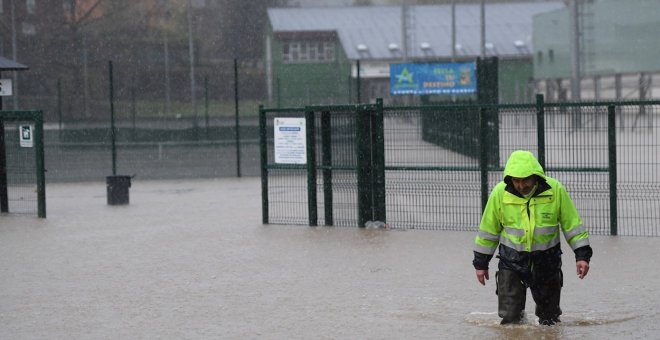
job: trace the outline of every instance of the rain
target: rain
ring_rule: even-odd
[[[660,205],[657,155],[660,150],[657,46],[650,31],[658,27],[659,0],[640,1],[622,6],[618,1],[536,0],[66,0],[60,1],[0,0],[0,200],[0,339],[190,338],[195,339],[403,339],[531,339],[650,339],[660,334],[655,263]],[[529,291],[523,324],[502,326],[497,311],[494,273],[498,259],[491,260],[491,280],[481,287],[472,265],[472,247],[480,218],[479,173],[450,169],[480,167],[477,154],[429,138],[423,105],[472,105],[485,97],[469,88],[429,94],[395,92],[393,83],[413,80],[412,72],[396,79],[391,66],[419,64],[462,65],[473,70],[478,59],[499,62],[498,81],[487,104],[510,105],[498,112],[495,165],[486,176],[488,190],[501,179],[501,168],[511,151],[524,147],[537,154],[539,94],[545,102],[545,149],[551,175],[565,183],[586,223],[594,253],[589,276],[581,281],[574,272],[573,253],[562,236],[563,263],[562,322],[552,327],[538,325]],[[357,161],[354,110],[381,103],[385,108],[384,135],[388,219],[359,225],[355,168]],[[295,164],[276,163],[272,118],[305,119],[306,112],[318,113],[315,139],[296,141],[305,146],[317,145],[318,226],[309,224],[307,154]],[[617,235],[611,235],[610,170],[612,133],[616,141],[615,187],[619,190]],[[324,159],[321,112],[349,118],[333,122],[331,160]],[[328,170],[332,172],[335,218],[322,213],[332,205],[323,189]],[[481,137],[468,123],[454,134],[467,146]],[[593,103],[587,108],[563,107],[566,102]],[[428,87],[449,84],[453,78],[427,83]],[[610,121],[608,103],[620,103]],[[114,178],[128,179],[120,189]]]

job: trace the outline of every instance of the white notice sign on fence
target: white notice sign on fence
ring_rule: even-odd
[[[306,164],[306,137],[305,118],[274,118],[274,147],[275,163],[288,164]]]
[[[31,125],[19,125],[19,143],[20,147],[30,147],[30,148],[34,146],[33,131],[33,126]]]
[[[0,79],[0,96],[12,96],[13,94],[12,79],[8,78],[6,79]]]

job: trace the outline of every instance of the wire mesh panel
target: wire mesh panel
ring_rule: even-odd
[[[123,121],[118,122],[116,139],[117,171],[130,175],[136,174],[141,179],[205,178],[258,175],[258,131],[257,118],[242,118],[240,129],[240,140],[236,141],[236,128],[232,119],[211,119],[208,127],[202,125],[195,130],[187,120],[161,119],[142,119],[134,123]],[[112,173],[112,152],[110,123],[70,122],[59,131],[49,130],[46,134],[46,161],[49,165],[48,177],[49,181],[61,182],[102,180],[105,176]]]
[[[448,171],[424,170],[386,171],[386,197],[388,224],[393,228],[440,230],[471,230],[478,226],[481,212],[480,201],[479,173],[474,171]]]
[[[8,211],[14,214],[25,214],[36,215],[38,211],[37,179],[36,158],[36,145],[32,144],[28,146],[21,142],[22,129],[27,126],[33,127],[26,133],[34,134],[34,122],[28,120],[22,121],[14,121],[9,124],[5,123],[4,135],[6,158],[7,191],[8,197]]]
[[[535,154],[544,165],[546,174],[559,180],[566,188],[589,231],[598,235],[612,234],[658,236],[660,229],[656,226],[660,218],[660,160],[660,139],[658,130],[660,107],[658,102],[580,103],[545,103],[541,100],[535,105],[455,105],[383,108],[384,200],[387,222],[393,228],[456,230],[475,230],[479,224],[482,206],[490,190],[503,179],[503,170],[510,153],[516,150],[528,150]],[[269,122],[268,132],[269,196],[272,222],[285,223],[307,223],[306,216],[317,213],[320,224],[354,226],[360,212],[362,186],[374,188],[374,178],[359,185],[361,171],[374,171],[376,161],[362,163],[363,156],[357,156],[359,130],[354,109],[345,106],[308,111],[313,120],[313,144],[315,159],[310,169],[305,165],[290,165],[286,167],[273,164],[272,122]],[[379,137],[372,137],[359,143],[378,143]],[[303,117],[302,108],[300,112],[289,112],[289,117]],[[306,211],[311,196],[317,203]],[[285,117],[287,113],[279,111],[274,114]],[[497,133],[488,133],[495,126]],[[486,116],[496,112],[496,118]]]
[[[535,106],[516,106],[518,107],[503,108],[499,109],[499,143],[500,159],[499,168],[503,168],[509,156],[513,151],[520,150],[526,150],[531,152],[538,157],[538,143],[537,118]],[[504,178],[499,177],[500,181]]]
[[[276,224],[308,224],[307,195],[307,175],[306,170],[294,169],[269,169],[268,190],[268,200],[269,222]]]
[[[317,188],[319,219],[321,225],[346,226],[354,227],[358,225],[357,199],[358,195],[357,181],[356,126],[355,108],[330,107],[325,109],[314,111],[316,153],[316,166],[318,170],[317,179]]]
[[[43,115],[41,111],[0,111],[0,212],[6,213],[35,214],[41,218],[46,218],[46,209],[44,156],[43,137]]]
[[[307,170],[305,164],[277,164],[275,152],[275,118],[291,118],[304,119],[304,111],[300,109],[282,109],[263,113],[265,125],[261,138],[265,138],[265,156],[266,168],[267,194],[265,198],[267,206],[268,222],[278,224],[305,224],[309,223],[308,202]]]
[[[357,191],[356,119],[354,106],[337,106],[300,109],[281,109],[265,111],[265,125],[266,151],[268,222],[284,224],[306,224],[336,226],[358,226]],[[313,130],[305,132],[306,141],[314,144],[306,146],[305,161],[298,164],[286,164],[278,163],[276,158],[275,127],[274,122],[281,118],[305,119],[305,126],[310,126],[306,120],[312,118]],[[314,187],[310,189],[310,177],[308,161],[309,149],[314,156],[312,167],[314,176]],[[316,207],[310,207],[309,194],[316,199]],[[316,214],[315,221],[310,221],[310,208]]]
[[[616,116],[617,174],[618,234],[622,235],[649,236],[660,236],[660,105],[627,105],[617,107]]]
[[[610,234],[610,219],[608,161],[607,107],[601,106],[581,106],[575,105],[550,107],[545,109],[545,134],[546,174],[559,180],[566,188],[582,218],[583,223],[592,234],[606,235]]]
[[[473,142],[478,139],[478,130],[455,123],[458,116],[460,121],[470,121],[474,119],[474,110],[430,108],[386,108],[384,118],[387,221],[391,228],[459,230],[468,230],[477,226],[480,218],[480,192],[478,160],[470,155],[476,154]],[[450,130],[446,126],[454,126]]]

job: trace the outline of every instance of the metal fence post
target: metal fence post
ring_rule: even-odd
[[[241,177],[241,161],[240,136],[239,110],[239,104],[238,81],[238,66],[237,59],[234,59],[234,88],[235,110],[235,131],[236,153],[237,177]]]
[[[111,142],[112,164],[112,176],[116,175],[116,161],[117,157],[116,152],[116,132],[114,110],[114,101],[113,78],[113,65],[111,60],[108,64],[109,78],[109,96],[110,106],[111,128]]]
[[[2,119],[0,119],[0,212],[9,212],[8,199],[8,190],[7,167],[6,153],[5,132],[5,128],[4,123]],[[2,97],[0,97],[0,110],[2,110]]]
[[[481,202],[482,212],[485,208],[488,200],[488,158],[487,127],[487,110],[482,106],[479,110],[479,160],[481,192]]]
[[[544,96],[541,94],[536,94],[536,103],[537,125],[537,142],[538,156],[538,160],[542,168],[545,169],[546,167],[545,152],[545,137],[544,104]]]
[[[333,216],[333,202],[332,169],[332,152],[331,119],[330,111],[323,111],[321,114],[321,127],[322,149],[322,162],[324,207],[324,218],[326,227],[334,225]]]
[[[385,165],[384,130],[383,103],[382,98],[377,98],[376,102],[375,113],[372,117],[372,149],[373,171],[373,179],[374,215],[374,219],[377,221],[386,222],[386,203],[385,180]]]
[[[614,105],[608,105],[608,158],[609,180],[610,202],[610,234],[614,236],[618,234],[617,216],[618,218],[617,201],[617,190],[616,186],[617,182],[617,172],[616,149],[616,134],[615,117],[616,109]]]
[[[357,74],[356,83],[356,102],[358,105],[361,101],[361,83],[360,65],[360,61],[359,58],[356,62],[356,76]]]
[[[38,218],[46,218],[46,197],[45,174],[44,140],[43,129],[43,113],[38,110],[33,117],[35,126],[34,141],[35,141],[37,184],[38,208]]]
[[[63,125],[62,110],[62,96],[61,81],[58,77],[57,84],[57,105],[58,127],[58,132],[59,142],[63,141],[62,140],[62,129]]]
[[[307,176],[308,198],[308,210],[309,226],[318,226],[317,201],[317,189],[316,184],[317,180],[316,155],[314,111],[306,109],[305,113],[306,125],[307,165]]]
[[[357,178],[358,192],[357,196],[358,204],[358,227],[365,227],[366,222],[371,220],[372,214],[373,200],[371,184],[371,171],[370,138],[370,121],[369,112],[365,109],[367,105],[356,105],[356,143],[357,165]]]
[[[262,210],[262,224],[269,224],[269,214],[268,207],[269,203],[268,196],[268,173],[267,164],[268,160],[267,153],[267,141],[266,116],[263,105],[259,105],[259,129],[260,151],[261,182]]]

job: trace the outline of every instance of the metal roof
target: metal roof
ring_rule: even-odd
[[[366,7],[303,8],[269,8],[268,13],[273,32],[332,31],[336,32],[349,59],[401,59],[403,46],[401,6],[370,6]],[[486,25],[486,54],[500,56],[529,56],[532,52],[532,19],[534,15],[566,7],[562,1],[554,2],[545,2],[491,3],[485,5]],[[451,5],[420,5],[411,7],[412,37],[409,43],[411,47],[407,57],[414,58],[451,58]],[[480,4],[456,4],[456,57],[472,57],[480,55]]]
[[[27,70],[28,66],[18,63],[14,61],[1,56],[0,57],[0,71],[11,70]]]

